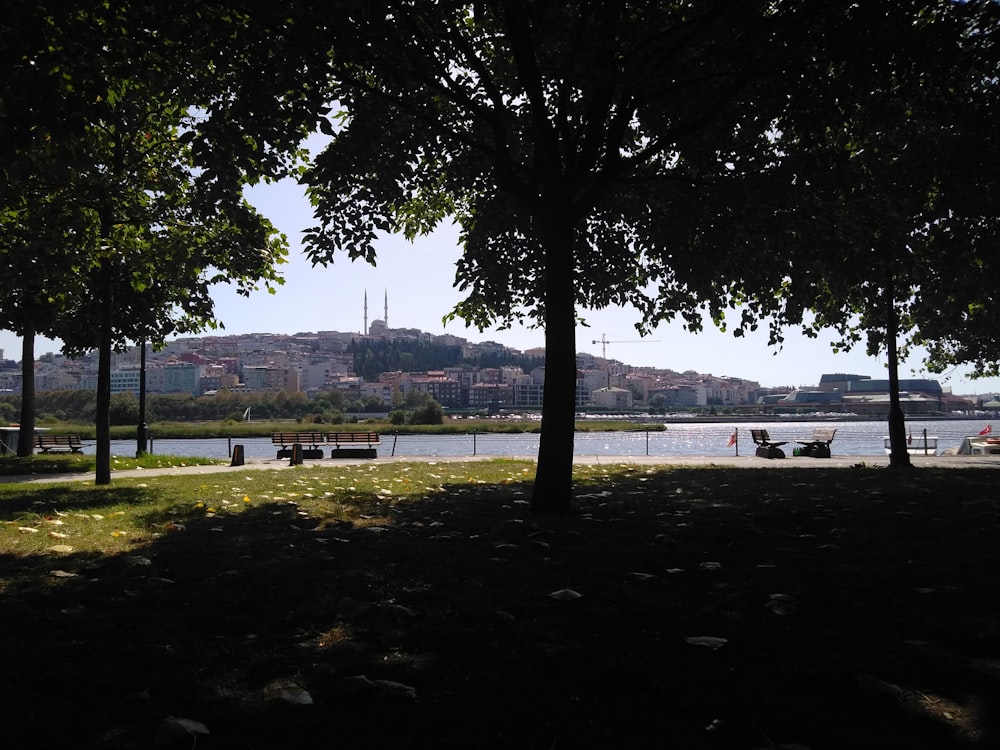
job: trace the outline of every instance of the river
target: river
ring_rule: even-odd
[[[751,455],[755,449],[749,430],[760,427],[768,430],[772,441],[789,441],[786,451],[789,455],[797,440],[808,440],[814,429],[836,427],[837,433],[831,448],[835,455],[860,456],[884,455],[884,437],[887,433],[887,423],[866,421],[834,422],[826,420],[810,422],[773,422],[728,424],[722,423],[669,423],[663,432],[649,431],[626,432],[612,431],[576,433],[575,454],[579,456],[714,456]],[[399,435],[383,431],[379,456],[425,457],[446,456],[535,456],[538,450],[539,434],[516,434],[484,433],[453,435]],[[159,439],[154,437],[151,450],[157,454],[227,459],[233,444],[243,444],[245,458],[275,458],[276,450],[269,438]],[[976,434],[989,423],[985,420],[915,420],[907,423],[908,434],[912,436],[912,446],[919,446],[924,434],[937,438],[938,452],[958,445],[965,436]],[[136,444],[134,440],[112,440],[112,455],[134,455]],[[92,454],[95,446],[91,441],[83,452]],[[735,432],[738,438],[735,446],[728,443]]]

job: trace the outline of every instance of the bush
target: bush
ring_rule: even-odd
[[[432,399],[427,399],[424,404],[414,409],[410,414],[407,423],[414,425],[439,425],[443,423],[443,408],[439,403]]]
[[[112,396],[109,410],[110,424],[114,426],[129,425],[134,425],[138,424],[139,412],[139,404],[137,399],[130,393],[121,393]]]

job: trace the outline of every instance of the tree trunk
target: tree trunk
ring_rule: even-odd
[[[898,331],[898,317],[894,304],[894,287],[890,273],[886,289],[887,296],[886,313],[886,341],[888,365],[890,408],[888,418],[888,423],[890,442],[890,468],[897,469],[909,468],[912,466],[906,440],[905,417],[901,407],[899,386],[897,337]]]
[[[96,436],[95,455],[96,462],[95,485],[107,485],[111,483],[110,453],[111,355],[114,299],[109,261],[104,261],[98,271],[99,277],[99,297],[97,302],[100,307],[98,338],[98,372],[96,396],[95,435]]]
[[[576,325],[574,268],[571,221],[552,226],[543,239],[545,260],[544,303],[545,343],[545,371],[540,442],[532,499],[532,509],[539,512],[564,513],[571,509],[577,378],[575,332]]]
[[[35,419],[35,370],[34,353],[35,331],[29,327],[22,330],[22,352],[21,357],[22,379],[20,417],[18,438],[17,457],[27,457],[33,455],[34,447]]]

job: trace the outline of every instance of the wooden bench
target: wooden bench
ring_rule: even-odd
[[[836,428],[819,428],[814,430],[811,438],[807,440],[803,440],[795,441],[804,447],[794,450],[793,455],[820,458],[830,458],[831,454],[830,445],[833,440],[837,430]]]
[[[331,458],[349,455],[373,458],[377,457],[377,448],[380,444],[380,435],[376,432],[359,432],[350,431],[346,432],[335,432],[327,433],[327,444],[331,446]]]
[[[321,446],[327,444],[326,433],[322,432],[295,432],[291,433],[273,433],[271,437],[273,445],[281,446],[277,452],[277,459],[292,457],[295,445],[302,445],[302,458],[323,458],[323,452]]]
[[[35,437],[35,446],[44,453],[47,453],[54,450],[67,450],[76,453],[82,453],[83,446],[78,435],[74,434],[64,435],[37,434]]]
[[[272,444],[280,446],[276,458],[293,458],[294,445],[302,445],[302,458],[323,458],[322,446],[331,445],[331,458],[339,456],[377,457],[377,446],[381,445],[378,432],[306,432],[272,433]]]
[[[755,456],[772,459],[785,457],[785,453],[781,450],[780,446],[785,445],[788,441],[776,442],[771,440],[767,430],[763,429],[751,429],[751,433],[754,443],[758,446],[755,453]]]

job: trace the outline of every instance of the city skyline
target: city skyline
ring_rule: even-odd
[[[262,333],[289,334],[311,330],[362,331],[365,324],[364,299],[367,290],[384,290],[392,305],[393,328],[415,328],[432,334],[450,334],[474,341],[494,341],[522,351],[545,346],[542,330],[518,325],[506,330],[491,328],[481,333],[457,320],[445,326],[442,320],[464,296],[453,287],[455,265],[461,254],[456,227],[445,226],[411,243],[396,235],[379,238],[377,267],[341,256],[329,267],[313,266],[302,252],[301,235],[313,222],[307,200],[298,184],[286,180],[248,189],[247,198],[289,238],[289,262],[279,268],[287,282],[272,295],[262,290],[244,299],[229,285],[219,285],[213,293],[221,334]],[[848,372],[886,378],[886,359],[866,356],[862,347],[834,354],[830,347],[831,335],[811,339],[791,329],[781,350],[768,346],[765,330],[739,338],[717,331],[709,321],[699,335],[682,330],[680,323],[660,324],[643,340],[634,328],[641,318],[635,309],[612,307],[597,311],[578,311],[590,327],[578,326],[576,350],[600,355],[602,336],[613,343],[608,345],[609,357],[633,365],[745,378],[769,387],[814,385],[823,372]],[[900,377],[933,377],[957,394],[982,394],[1000,392],[1000,378],[968,379],[966,366],[938,376],[921,370],[919,353],[900,366]],[[0,346],[8,359],[21,360],[20,338],[5,330],[0,333]],[[59,343],[42,338],[36,340],[35,355],[58,351]]]

